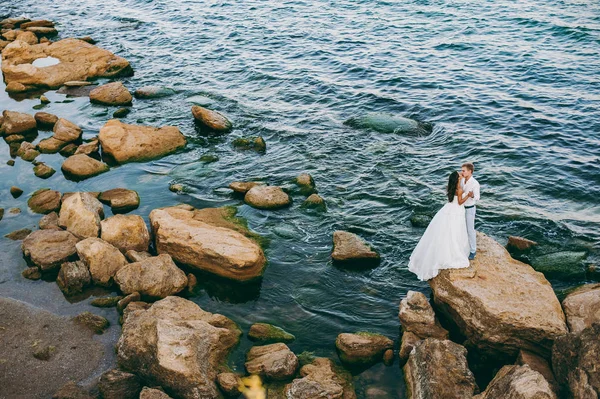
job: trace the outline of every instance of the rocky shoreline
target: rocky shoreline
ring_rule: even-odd
[[[139,194],[126,188],[116,187],[108,191],[63,193],[50,189],[39,189],[28,198],[28,207],[41,216],[38,231],[20,230],[8,238],[22,241],[22,251],[30,267],[23,271],[23,278],[54,280],[67,299],[95,286],[116,289],[120,295],[96,299],[94,306],[117,308],[123,332],[116,346],[117,368],[105,372],[92,390],[76,384],[87,375],[83,364],[100,352],[89,335],[102,333],[109,326],[106,318],[87,311],[70,320],[65,342],[81,341],[90,353],[67,356],[68,348],[44,343],[32,353],[37,362],[62,362],[69,369],[44,390],[59,398],[137,398],[205,398],[236,397],[253,390],[274,398],[356,398],[352,375],[380,362],[392,366],[397,355],[404,372],[407,398],[596,398],[600,393],[600,375],[597,369],[600,343],[600,285],[587,284],[570,293],[560,303],[545,275],[512,257],[503,246],[480,233],[478,258],[466,269],[444,271],[430,282],[433,300],[411,290],[399,304],[400,337],[389,337],[364,331],[342,332],[333,343],[340,361],[322,357],[302,359],[287,346],[296,338],[280,327],[257,322],[244,332],[227,316],[209,312],[187,299],[203,273],[243,283],[259,280],[269,264],[261,237],[249,229],[233,208],[203,208],[181,205],[153,209],[149,213],[150,229],[140,215],[127,215],[140,206]],[[80,181],[104,173],[121,164],[156,159],[183,149],[188,142],[176,126],[156,127],[121,123],[117,118],[129,109],[121,108],[101,127],[96,138],[83,142],[81,127],[61,117],[43,112],[32,114],[4,110],[0,119],[0,132],[14,155],[33,165],[33,174],[43,180],[57,171],[35,159],[41,154],[58,153],[65,157],[61,170],[66,179]],[[9,93],[26,93],[58,89],[90,97],[90,102],[119,107],[131,106],[132,94],[118,81],[94,87],[93,79],[133,75],[133,69],[126,60],[81,39],[49,40],[58,33],[51,21],[15,18],[2,21],[2,69]],[[335,231],[332,236],[331,261],[343,267],[376,267],[381,255],[358,235],[347,231]],[[288,188],[251,181],[232,182],[229,187],[250,206],[264,210],[285,209],[293,204]],[[385,124],[377,114],[347,124],[363,127],[370,122],[386,133],[401,130],[418,135],[431,133],[431,125],[402,118]],[[235,127],[222,113],[194,105],[190,116],[200,128],[223,134]],[[301,206],[324,213],[327,203],[317,192],[315,180],[304,172],[293,179],[294,188],[306,198]],[[245,373],[233,373],[227,366],[228,357],[245,332],[255,344],[246,354]],[[260,136],[235,140],[231,145],[238,150],[266,151],[266,141]],[[142,87],[135,91],[135,97],[150,99],[173,94],[162,87]],[[29,312],[20,305],[0,299],[0,311],[12,316]],[[508,245],[523,252],[535,246],[534,242],[512,236]],[[538,260],[535,269],[551,269],[552,260]],[[15,358],[24,357],[24,366],[32,360],[22,346]],[[39,132],[52,130],[53,135],[33,144]],[[55,63],[40,67],[34,65],[37,59]],[[109,206],[115,215],[105,218],[104,206]],[[2,335],[7,345],[18,335]],[[15,186],[11,194],[19,197],[24,191]],[[370,394],[371,399],[386,397],[385,392]],[[171,191],[182,192],[184,187],[170,186]],[[20,332],[13,320],[8,327]]]

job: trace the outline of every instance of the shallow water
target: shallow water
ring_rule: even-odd
[[[146,218],[153,208],[185,202],[201,208],[235,204],[252,229],[270,240],[266,253],[270,261],[261,284],[243,288],[207,280],[194,300],[206,310],[223,313],[238,322],[245,332],[254,321],[274,322],[298,337],[291,349],[335,357],[334,341],[338,333],[369,330],[398,339],[397,305],[410,289],[428,292],[428,287],[406,270],[407,260],[423,230],[411,227],[409,217],[414,212],[434,212],[443,205],[446,176],[464,161],[473,161],[483,190],[476,227],[504,243],[507,235],[522,235],[555,249],[580,247],[590,251],[589,262],[597,262],[600,239],[600,83],[600,6],[593,2],[569,1],[516,2],[366,1],[301,1],[191,2],[129,0],[62,2],[17,0],[0,8],[0,14],[57,20],[61,37],[92,35],[102,46],[131,61],[136,76],[122,80],[129,89],[156,84],[176,89],[177,95],[153,100],[137,100],[124,122],[154,125],[176,124],[189,139],[186,150],[150,163],[121,165],[102,175],[77,183],[63,179],[60,154],[39,156],[58,172],[46,181],[34,177],[31,165],[17,158],[15,167],[8,167],[9,147],[0,142],[0,208],[20,207],[21,215],[6,214],[0,224],[0,235],[19,228],[35,226],[40,216],[28,212],[26,200],[35,189],[48,186],[61,192],[129,187],[139,191],[142,206],[133,212]],[[226,186],[233,180],[261,179],[272,184],[286,184],[302,171],[311,173],[329,209],[325,215],[301,210],[302,195],[294,194],[294,204],[288,209],[267,212],[250,208],[231,196]],[[19,274],[25,266],[17,242],[1,239],[0,292],[67,315],[89,308],[88,300],[68,304],[54,283],[26,281]],[[358,233],[382,252],[382,264],[370,271],[346,271],[330,264],[331,233],[344,228]],[[94,136],[116,108],[93,105],[85,98],[70,98],[48,91],[51,102],[42,109],[80,124],[87,139]],[[433,134],[424,136],[383,133],[344,125],[344,121],[371,112],[391,114],[434,123]],[[237,129],[225,136],[204,136],[195,128],[189,106],[195,103],[220,110],[232,119]],[[405,397],[398,363],[392,367],[377,366],[356,377],[360,397],[369,386],[384,388],[393,399]],[[263,135],[268,147],[265,154],[234,151],[230,143],[235,137]],[[0,108],[33,113],[39,99],[13,100],[0,88]],[[249,341],[245,338],[230,360],[240,371]],[[184,183],[190,192],[180,196],[167,190],[170,182]],[[14,200],[7,190],[13,184],[25,190],[24,196]],[[203,154],[217,154],[219,161],[207,164],[199,160]],[[116,323],[115,312],[96,310]],[[582,283],[552,281],[556,288]],[[51,134],[41,131],[38,140]]]

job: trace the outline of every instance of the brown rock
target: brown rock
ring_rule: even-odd
[[[44,139],[39,142],[37,146],[41,153],[56,153],[60,151],[63,147],[67,145],[67,143],[61,140],[59,140],[53,137],[49,137],[51,138]]]
[[[90,284],[90,274],[86,265],[80,261],[73,262],[66,262],[62,264],[56,281],[59,287],[64,294],[68,296],[83,292],[83,289]]]
[[[533,370],[526,365],[521,366],[511,365],[507,365],[502,368],[488,386],[485,392],[477,396],[478,399],[502,399],[506,398],[515,399],[557,399],[556,395],[552,390],[545,378],[539,373]]]
[[[71,143],[65,146],[59,151],[60,155],[67,157],[73,156],[78,148],[77,144]]]
[[[88,266],[92,279],[95,284],[105,286],[111,285],[114,276],[118,270],[127,264],[127,261],[121,252],[115,247],[99,238],[88,238],[76,244],[78,256]]]
[[[25,238],[31,233],[30,229],[25,228],[23,229],[17,230],[5,235],[6,238],[17,241],[23,240]]]
[[[109,170],[108,165],[84,154],[79,154],[71,156],[64,161],[61,170],[67,175],[79,179],[85,179],[105,172]]]
[[[144,251],[145,252],[132,251],[134,250],[128,250],[125,254],[126,258],[131,262],[139,262],[146,258],[153,256],[149,253]]]
[[[384,352],[393,348],[393,341],[385,336],[378,334],[360,332],[356,334],[344,333],[337,335],[336,344],[340,358],[344,363],[352,365],[370,365],[377,362],[382,361]]]
[[[38,156],[40,155],[40,152],[36,150],[36,146],[29,142],[25,141],[23,141],[20,146],[17,152],[17,156],[19,156],[25,161],[31,162],[32,161]]]
[[[83,154],[88,155],[99,152],[99,142],[97,138],[95,138],[89,142],[79,145],[76,151],[75,150],[75,154]]]
[[[8,30],[3,32],[2,35],[7,41],[12,41],[16,40],[17,35],[21,32],[12,28]]]
[[[110,296],[106,297],[102,297],[93,299],[90,303],[90,305],[97,307],[104,308],[116,307],[119,301],[123,299],[125,297],[121,296]]]
[[[125,213],[138,208],[140,201],[139,194],[135,191],[122,188],[116,188],[102,192],[98,197],[100,201],[110,206],[113,213]]]
[[[109,327],[109,323],[107,319],[101,316],[97,315],[91,313],[86,311],[72,318],[72,321],[89,329],[96,334],[101,334]]]
[[[326,208],[325,200],[319,195],[315,193],[313,193],[303,202],[302,206],[305,208],[319,208],[323,210],[327,209]]]
[[[30,27],[54,27],[54,23],[52,21],[46,20],[32,20],[34,21],[25,22],[19,25],[21,29],[26,29]]]
[[[37,267],[30,267],[26,269],[21,273],[24,278],[32,280],[39,280],[42,276],[39,268]]]
[[[52,212],[42,217],[39,222],[39,228],[43,230],[52,229],[57,230],[61,230],[61,229],[58,225],[58,215],[56,212]]]
[[[139,251],[140,252],[148,250],[150,238],[148,230],[142,217],[137,215],[116,215],[101,222],[101,238],[119,249],[124,254],[129,250]]]
[[[139,398],[140,399],[172,399],[171,397],[162,391],[158,389],[148,388],[149,387],[144,387],[141,392]]]
[[[246,194],[249,190],[255,186],[262,185],[264,185],[264,183],[255,181],[251,181],[247,182],[236,181],[229,184],[229,188],[233,190],[235,192],[242,194]]]
[[[9,146],[11,143],[18,143],[25,140],[25,136],[18,134],[13,134],[8,136],[7,136],[4,138],[7,144],[8,142]]]
[[[47,214],[56,211],[60,208],[61,204],[61,194],[57,191],[46,189],[39,189],[33,193],[28,201],[28,205],[31,210],[35,213]]]
[[[507,248],[513,248],[522,251],[527,250],[534,246],[538,245],[537,242],[522,237],[514,236],[509,236],[508,239]]]
[[[170,254],[175,261],[197,269],[216,274],[231,279],[243,281],[254,279],[262,274],[266,261],[263,251],[257,243],[242,233],[250,234],[239,226],[235,229],[232,222],[227,223],[224,219],[206,217],[206,210],[199,211],[191,207],[170,207],[153,210],[150,214],[150,220],[156,243],[157,252]]]
[[[65,142],[69,142],[77,140],[81,137],[82,131],[80,127],[73,123],[61,117],[55,124],[53,128],[54,138]]]
[[[469,268],[449,270],[444,270],[429,282],[433,292],[434,301],[437,307],[456,323],[467,340],[466,344],[488,354],[515,356],[521,348],[547,357],[554,338],[567,333],[564,314],[551,286],[542,274],[535,271],[530,266],[511,258],[506,249],[492,239],[482,233],[478,233],[478,255]]]
[[[27,31],[22,31],[17,34],[15,40],[19,40],[31,45],[37,44],[38,43],[38,39],[34,32]]]
[[[30,27],[26,28],[27,31],[35,33],[35,35],[39,37],[48,36],[53,36],[58,34],[58,32],[55,28],[51,27]]]
[[[117,306],[117,310],[121,313],[125,312],[124,311],[130,303],[140,301],[141,297],[141,296],[137,291],[133,293],[126,296],[122,299],[118,301]]]
[[[35,176],[40,177],[38,178],[46,179],[52,176],[55,172],[55,170],[49,166],[43,163],[37,163],[34,167],[33,169]]]
[[[58,120],[57,116],[49,113],[43,112],[38,112],[34,115],[34,119],[36,120],[37,127],[40,129],[52,129]]]
[[[217,377],[217,381],[219,386],[226,396],[231,397],[237,397],[242,394],[239,389],[240,384],[241,380],[240,376],[234,373],[228,372],[224,373],[220,373]]]
[[[232,129],[232,125],[230,121],[224,116],[218,112],[206,109],[206,108],[196,105],[192,106],[192,113],[196,122],[206,127],[211,130],[219,132],[227,132]]]
[[[90,100],[92,103],[96,103],[108,105],[129,105],[132,101],[132,96],[125,86],[120,82],[111,82],[94,88],[90,93]]]
[[[380,257],[376,251],[372,250],[370,246],[358,236],[356,234],[345,231],[338,230],[333,233],[333,246],[332,259],[337,262],[364,262],[368,264],[379,261]]]
[[[193,294],[195,289],[196,288],[198,283],[197,279],[195,275],[191,273],[188,273],[187,276],[188,282],[187,286],[187,290],[189,294]]]
[[[56,42],[33,45],[18,41],[12,43],[5,47],[2,53],[3,58],[2,69],[7,86],[7,90],[18,91],[25,91],[37,88],[57,89],[66,81],[79,80],[96,77],[128,76],[133,73],[129,63],[124,59],[109,52],[77,39],[65,39]],[[31,63],[34,59],[52,57],[60,60],[59,64],[43,67],[35,67]],[[32,27],[27,29],[37,34],[42,30],[54,28]]]
[[[139,262],[127,264],[118,270],[114,278],[121,291],[125,294],[129,294],[137,292],[144,296],[154,298],[163,298],[177,293],[183,290],[187,285],[187,278],[185,273],[177,267],[170,256],[165,254],[154,257],[147,258]]]
[[[3,113],[3,120],[2,127],[5,136],[16,134],[24,134],[28,133],[37,129],[37,124],[33,116],[25,113],[18,112],[5,110]],[[4,56],[3,58],[2,68],[4,71]]]
[[[355,399],[356,395],[351,383],[352,379],[351,376],[342,374],[335,367],[332,361],[326,358],[316,358],[312,363],[302,367],[300,371],[301,378],[296,379],[291,383],[287,385],[285,390],[286,398],[291,399],[309,399],[320,398],[343,399]]]
[[[393,364],[394,360],[394,353],[393,349],[389,349],[385,351],[383,355],[383,361],[386,366],[389,366]]]
[[[101,220],[104,216],[103,206],[94,196],[86,192],[77,192],[72,195],[64,197],[61,209],[59,215],[59,226],[64,228],[78,237],[82,238],[93,237],[98,237],[100,230],[100,226]]]
[[[543,358],[533,353],[526,351],[520,351],[516,363],[518,365],[527,365],[533,370],[541,374],[546,380],[550,385],[554,393],[559,393],[559,387],[551,368],[548,362]]]
[[[248,373],[259,375],[268,379],[279,380],[284,380],[290,378],[295,374],[299,364],[296,356],[284,343],[276,343],[268,345],[252,347],[247,354],[247,360],[245,364]]]
[[[104,153],[113,157],[117,163],[134,162],[138,162],[164,156],[184,147],[186,143],[186,140],[177,127],[169,126],[158,128],[143,126],[125,124],[115,119],[109,121],[100,129],[99,138]]]
[[[17,198],[21,196],[23,192],[23,190],[15,186],[13,186],[10,188],[10,192],[13,197],[13,198]]]
[[[25,256],[30,258],[33,263],[40,267],[42,271],[53,269],[74,257],[76,253],[75,246],[78,240],[74,235],[66,231],[50,230],[38,230],[28,235],[24,240],[22,244],[22,249]]]
[[[188,399],[195,398],[218,398],[219,393],[215,380],[231,349],[237,343],[241,333],[233,321],[221,315],[206,312],[192,302],[179,297],[171,296],[154,303],[149,309],[127,310],[124,316],[122,334],[117,344],[117,354],[120,367],[159,384],[175,396]]]
[[[264,323],[254,323],[250,328],[248,333],[248,337],[251,341],[258,342],[262,344],[269,343],[277,343],[275,342],[287,343],[291,342],[295,340],[295,336],[287,332],[281,328],[275,326],[270,324]]]
[[[115,369],[104,372],[99,380],[98,387],[103,399],[138,399],[139,396],[142,389],[142,384],[140,380],[136,375]]]
[[[412,351],[406,364],[403,369],[409,399],[437,399],[458,398],[471,399],[478,388],[473,375],[469,369],[466,358],[467,352],[465,348],[448,340],[440,340],[433,338],[428,338],[423,341]]]
[[[271,186],[257,185],[248,190],[243,200],[250,206],[260,209],[275,209],[285,207],[291,203],[291,199],[279,186]]]
[[[52,399],[96,399],[82,388],[77,385],[74,381],[69,381],[59,390],[52,396]]]
[[[401,301],[399,308],[399,317],[401,325],[403,331],[413,333],[421,339],[432,337],[440,339],[448,339],[448,331],[441,326],[430,304],[425,295],[419,292],[412,291],[408,291],[406,298]]]
[[[413,333],[406,330],[402,335],[400,348],[399,353],[399,357],[401,365],[404,365],[412,351],[422,339]]]
[[[580,287],[566,296],[562,303],[563,308],[566,316],[570,332],[579,332],[590,326],[594,323],[600,323],[600,284],[588,284]]]

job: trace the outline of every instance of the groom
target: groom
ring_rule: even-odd
[[[463,197],[468,196],[469,198],[463,203],[466,211],[466,223],[470,249],[469,260],[474,260],[476,253],[476,234],[474,224],[476,212],[475,204],[480,198],[480,186],[477,180],[472,176],[474,171],[474,165],[471,163],[466,163],[462,165],[461,174],[462,178],[460,182],[463,193]]]

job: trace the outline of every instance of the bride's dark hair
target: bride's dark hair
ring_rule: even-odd
[[[456,194],[456,190],[459,182],[459,175],[457,171],[455,171],[450,174],[447,187],[447,192],[448,202],[452,202]]]

